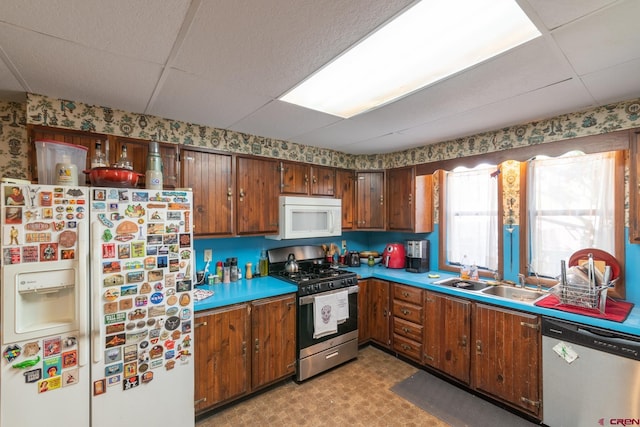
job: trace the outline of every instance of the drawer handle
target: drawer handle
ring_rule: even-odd
[[[402,295],[406,298],[407,296],[408,298],[410,294],[408,292],[404,291],[403,290]]]
[[[404,315],[408,315],[412,312],[410,310],[406,309],[402,308],[404,309],[401,309],[401,311]]]
[[[194,324],[194,328],[202,327],[203,326],[207,326],[207,321],[203,321],[205,322],[202,322]]]
[[[402,346],[403,350],[408,351],[412,349],[413,348],[409,345],[405,344],[401,344],[401,348]]]
[[[402,331],[408,334],[410,331],[410,329],[406,327],[402,327]]]

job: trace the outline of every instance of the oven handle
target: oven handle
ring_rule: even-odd
[[[347,289],[348,294],[359,293],[359,285],[355,285],[347,288],[343,288],[335,290],[323,292],[317,294],[300,297],[298,302],[299,306],[307,305],[313,303],[315,297],[320,295],[324,296],[327,295],[341,292]]]

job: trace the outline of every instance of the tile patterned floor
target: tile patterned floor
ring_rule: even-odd
[[[198,422],[195,427],[244,426],[320,426],[324,427],[339,426],[427,426],[440,427],[448,425],[427,413],[390,391],[390,387],[416,372],[416,368],[372,346],[367,346],[360,351],[358,359],[300,384],[291,381],[259,395],[220,411]]]

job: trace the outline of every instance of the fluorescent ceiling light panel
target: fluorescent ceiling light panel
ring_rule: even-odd
[[[347,118],[382,105],[488,59],[539,36],[541,34],[514,0],[425,0],[418,3],[376,31],[280,98],[284,101],[337,116]]]

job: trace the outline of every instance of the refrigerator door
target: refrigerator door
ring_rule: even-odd
[[[91,277],[93,297],[92,318],[92,426],[137,425],[194,426],[194,377],[192,353],[193,291],[192,264],[193,260],[191,204],[192,196],[189,191],[157,191],[130,189],[91,188]]]
[[[58,423],[79,427],[89,425],[89,376],[88,231],[88,188],[14,184],[3,183],[1,187],[1,242],[2,258],[0,296],[0,330],[3,355],[0,372],[0,425],[42,426]]]

